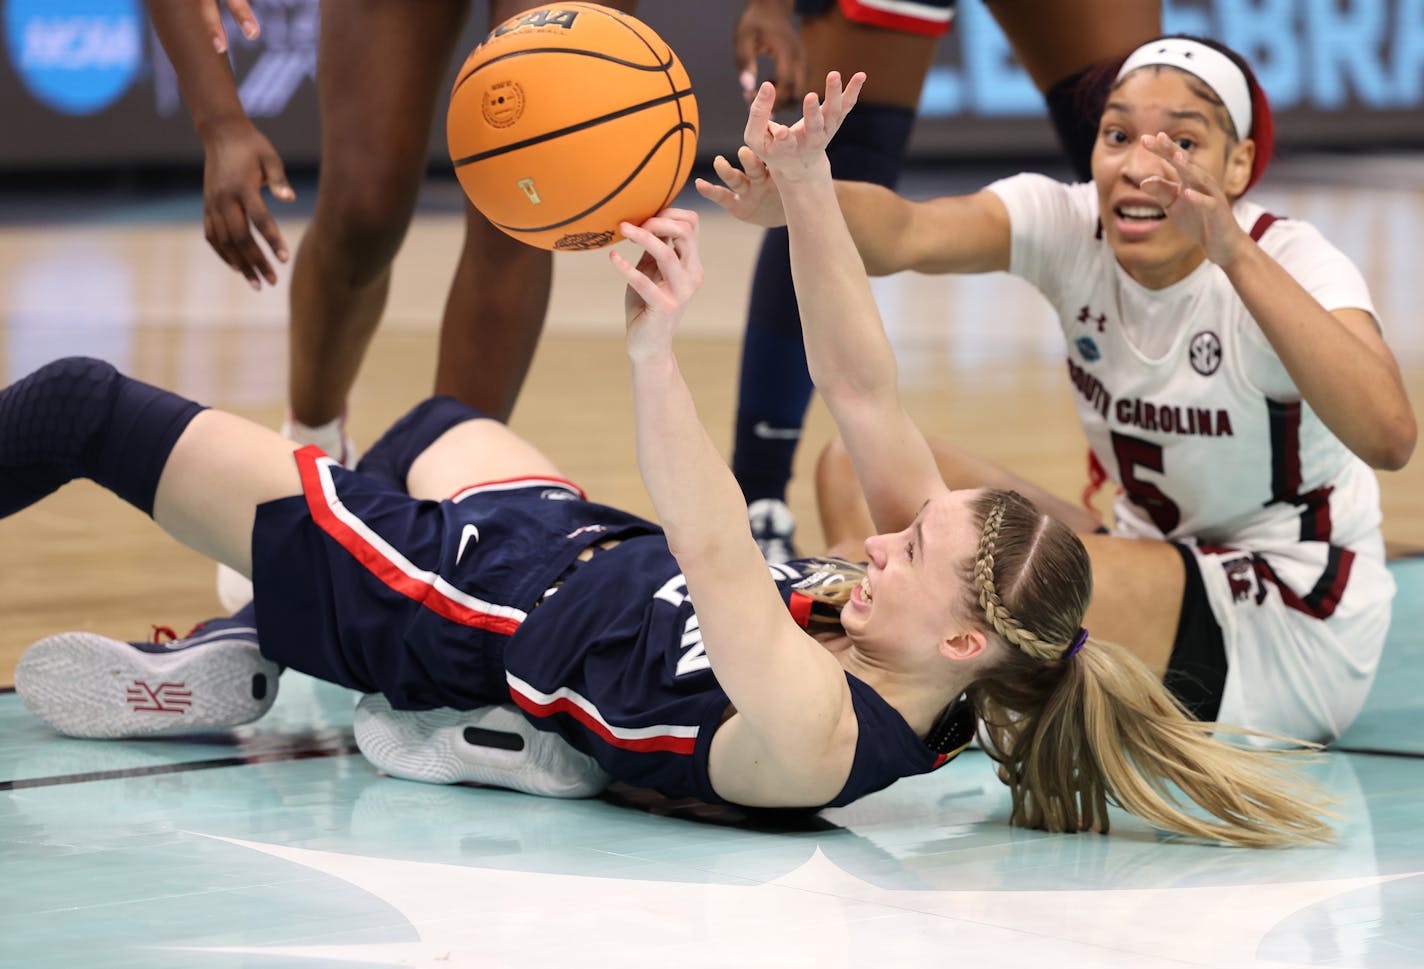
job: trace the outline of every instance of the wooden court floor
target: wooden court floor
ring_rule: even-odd
[[[55,357],[78,352],[103,357],[136,376],[275,427],[284,415],[286,282],[256,295],[209,252],[194,218],[198,202],[182,197],[105,206],[88,218],[68,199],[61,218],[43,218],[34,203],[0,226],[0,377],[7,383]],[[1063,371],[1062,340],[1043,300],[1025,284],[1005,275],[952,278],[903,275],[876,281],[878,297],[900,359],[906,397],[923,427],[1068,496],[1078,496],[1084,481],[1084,449]],[[35,638],[76,623],[137,636],[156,623],[182,627],[209,617],[217,605],[203,562],[159,533],[145,518],[86,483],[75,483],[19,517],[0,522],[0,682],[8,682],[17,653]],[[597,499],[651,514],[635,465],[625,362],[621,348],[621,285],[601,253],[560,256],[547,331],[512,422]],[[1312,221],[1363,268],[1418,408],[1424,400],[1424,286],[1418,253],[1424,249],[1424,174],[1407,158],[1380,161],[1378,178],[1359,177],[1362,163],[1301,165],[1262,186],[1258,199],[1274,211]],[[431,390],[436,328],[461,231],[448,183],[435,183],[399,257],[388,311],[351,402],[351,426],[358,445],[373,442],[389,423]],[[740,336],[757,233],[709,211],[703,225],[707,283],[686,321],[680,357],[713,438],[729,452]],[[1402,472],[1381,473],[1386,537],[1397,552],[1424,549],[1424,463],[1417,459]],[[818,550],[820,538],[810,479],[815,452],[831,433],[823,411],[814,406],[790,494],[803,550]],[[943,190],[923,174],[905,187],[911,193]],[[302,231],[299,219],[285,222],[289,243]]]
[[[1119,817],[1112,837],[1055,837],[1008,829],[1006,798],[982,754],[789,832],[695,820],[684,806],[549,802],[496,791],[434,788],[381,778],[350,747],[350,694],[289,675],[273,715],[228,737],[122,743],[63,741],[25,713],[13,693],[0,696],[0,966],[556,965],[916,966],[953,959],[980,966],[1416,967],[1424,965],[1424,709],[1423,564],[1407,557],[1424,549],[1424,466],[1418,458],[1404,471],[1381,475],[1387,534],[1402,589],[1387,673],[1353,742],[1316,769],[1341,799],[1341,842],[1328,848],[1258,853],[1173,842]],[[71,352],[104,357],[134,375],[273,426],[284,416],[286,286],[254,295],[202,243],[195,197],[134,200],[0,201],[0,383]],[[1083,487],[1083,448],[1063,371],[1062,339],[1043,302],[1029,287],[1003,276],[954,279],[901,276],[875,283],[913,411],[927,429],[1072,497]],[[210,564],[166,539],[147,519],[93,486],[78,482],[0,526],[0,687],[31,640],[64,629],[88,628],[122,638],[146,637],[155,623],[182,629],[217,612]],[[600,254],[560,256],[548,330],[512,422],[597,499],[651,514],[634,463],[619,281]],[[1314,222],[1364,270],[1417,408],[1424,402],[1424,156],[1286,163],[1257,193],[1270,210]],[[388,313],[351,402],[352,433],[364,445],[430,389],[437,321],[461,232],[450,184],[432,183],[399,259]],[[729,449],[739,341],[757,233],[705,211],[706,286],[685,327],[679,355],[714,441]],[[804,550],[818,547],[809,469],[830,422],[814,407],[790,495]],[[927,195],[957,183],[918,173],[905,191]],[[291,217],[283,224],[292,243],[303,225]]]

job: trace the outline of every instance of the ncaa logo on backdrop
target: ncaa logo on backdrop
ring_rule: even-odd
[[[7,52],[14,69],[28,90],[48,107],[65,114],[86,115],[101,111],[124,94],[142,70],[144,23],[138,0],[9,0],[4,5],[4,29]]]

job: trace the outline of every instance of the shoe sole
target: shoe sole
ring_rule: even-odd
[[[247,639],[220,639],[171,653],[150,655],[126,643],[91,633],[69,632],[42,639],[23,654],[16,668],[15,688],[27,708],[62,734],[82,738],[125,738],[235,727],[258,719],[272,706],[277,692],[279,667],[262,657],[255,642]]]
[[[358,703],[353,720],[355,740],[360,751],[376,768],[393,777],[437,784],[479,783],[546,796],[569,798],[590,797],[604,790],[610,778],[591,757],[575,750],[559,737],[536,729],[512,706],[488,706],[465,712],[447,708],[423,711],[396,711],[381,694],[370,694]]]

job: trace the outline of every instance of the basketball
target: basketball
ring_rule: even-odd
[[[694,158],[700,118],[688,75],[674,52],[655,32],[633,16],[595,4],[575,2],[536,7],[501,24],[465,59],[453,87],[447,123],[448,146],[458,179],[472,204],[500,230],[530,245],[553,250],[596,249],[620,240],[619,221],[641,222],[671,203],[686,181]]]

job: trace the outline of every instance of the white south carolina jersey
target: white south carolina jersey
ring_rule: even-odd
[[[1095,459],[1120,490],[1115,507],[1115,534],[1183,542],[1195,550],[1228,645],[1233,673],[1245,666],[1232,643],[1261,638],[1251,604],[1279,596],[1287,611],[1315,621],[1306,639],[1336,639],[1317,622],[1332,617],[1351,588],[1348,612],[1370,613],[1371,637],[1381,643],[1394,585],[1384,565],[1378,481],[1372,469],[1349,450],[1314,414],[1223,271],[1209,260],[1166,289],[1150,290],[1127,275],[1101,231],[1097,190],[1092,183],[1069,185],[1026,173],[988,186],[1008,207],[1012,236],[1011,271],[1039,289],[1055,307],[1066,339],[1068,370],[1078,414]],[[1238,201],[1233,210],[1239,225],[1328,311],[1351,307],[1375,314],[1364,279],[1352,263],[1309,224],[1272,215],[1252,202]],[[1357,665],[1352,677],[1367,687],[1379,650],[1341,642],[1341,661]],[[1339,711],[1313,718],[1328,727],[1354,715]]]
[[[1095,456],[1122,491],[1116,510],[1119,533],[1142,537],[1197,540],[1246,548],[1272,548],[1288,542],[1316,540],[1351,546],[1376,534],[1380,525],[1379,485],[1374,473],[1315,416],[1221,268],[1208,260],[1167,289],[1149,289],[1126,274],[1098,227],[1098,196],[1093,184],[1067,185],[1039,175],[1020,175],[989,186],[1007,205],[1014,235],[1010,272],[1031,282],[1053,303],[1068,344],[1068,369],[1079,417]],[[1276,218],[1254,203],[1239,201],[1235,208],[1237,222],[1328,311],[1350,307],[1375,313],[1360,272],[1308,223]]]

